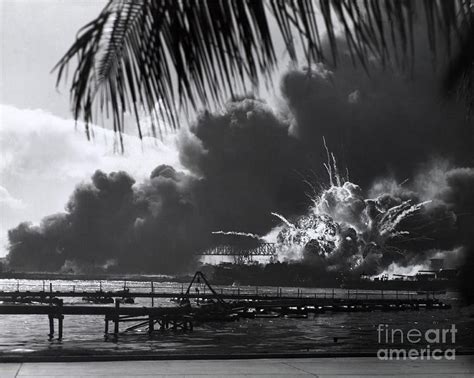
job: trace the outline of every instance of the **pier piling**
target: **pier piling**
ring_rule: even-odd
[[[108,315],[105,315],[105,319],[104,321],[105,325],[104,334],[107,335],[109,331],[109,320]]]
[[[154,284],[152,280],[151,283],[151,306],[154,307]]]
[[[53,314],[49,314],[48,316],[49,322],[49,339],[52,339],[54,336],[54,319]]]
[[[154,332],[154,324],[155,322],[152,316],[150,315],[149,314],[148,329],[148,333],[151,334]]]
[[[119,317],[120,305],[120,301],[119,299],[115,299],[115,312],[113,322],[114,320],[114,336],[117,336],[119,332]]]
[[[63,323],[64,315],[60,314],[58,316],[58,339],[61,340],[63,336]]]

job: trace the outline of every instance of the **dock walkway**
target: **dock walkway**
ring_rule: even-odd
[[[124,377],[184,377],[199,376],[222,377],[300,377],[368,376],[377,377],[411,376],[420,377],[472,377],[474,373],[474,355],[457,356],[455,361],[441,360],[383,361],[373,357],[304,358],[250,359],[209,360],[114,361],[110,362],[48,362],[6,363],[0,364],[0,378],[33,377]]]

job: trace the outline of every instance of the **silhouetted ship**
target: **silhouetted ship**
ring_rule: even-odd
[[[449,289],[455,289],[458,285],[458,269],[448,269],[444,268],[444,259],[430,259],[430,270],[421,270],[412,275],[396,274],[391,275],[396,278],[388,279],[387,275],[373,278],[363,275],[357,280],[351,280],[344,282],[343,287],[350,289],[355,288],[379,290],[400,290],[415,291],[419,294],[425,294],[431,292],[443,293]]]
[[[436,292],[440,293],[449,289],[455,289],[458,285],[458,269],[443,269],[443,261],[439,259],[432,259],[430,270],[422,270],[412,275],[393,274],[392,280],[386,275],[379,277],[371,277],[364,274],[356,276],[339,272],[327,272],[314,265],[303,262],[286,263],[252,264],[236,264],[226,263],[205,268],[212,277],[213,283],[218,284],[230,285],[237,282],[241,285],[312,287],[337,287],[350,289],[415,291],[421,294]]]
[[[456,288],[458,283],[458,269],[441,269],[437,270],[422,270],[414,275],[410,275],[392,274],[396,278],[390,279],[386,276],[371,278],[363,275],[358,279],[347,280],[340,286],[349,289],[384,290],[415,291],[419,294],[425,294],[429,292],[435,292],[439,294],[445,293],[447,290]]]

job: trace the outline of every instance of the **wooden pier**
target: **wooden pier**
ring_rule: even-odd
[[[274,317],[305,318],[311,313],[340,312],[400,311],[427,309],[447,309],[451,307],[429,294],[422,298],[412,293],[367,293],[350,290],[344,295],[332,293],[309,293],[298,290],[296,294],[283,294],[280,288],[275,294],[263,293],[256,289],[254,293],[243,293],[238,289],[231,292],[217,291],[213,288],[202,274],[197,272],[186,291],[174,292],[156,292],[152,284],[150,292],[124,290],[108,291],[53,291],[51,284],[49,290],[33,291],[7,291],[0,291],[0,300],[5,301],[0,306],[0,315],[47,315],[49,322],[49,337],[53,338],[55,334],[55,319],[58,323],[57,333],[60,340],[63,336],[63,316],[82,316],[89,315],[104,316],[104,334],[109,335],[109,322],[113,323],[113,334],[116,338],[120,331],[119,323],[136,323],[126,328],[125,332],[145,328],[150,334],[158,330],[177,329],[192,330],[196,322],[237,320],[241,318],[270,318]],[[100,305],[64,304],[64,297],[84,297],[91,298],[113,298],[114,305]],[[152,298],[152,307],[123,304],[130,297]],[[178,304],[173,307],[154,307],[154,298],[169,298]],[[190,291],[194,282],[204,281],[206,290]],[[37,302],[38,304],[17,303],[26,299]]]
[[[159,324],[159,329],[164,330],[169,328],[178,329],[193,329],[192,319],[189,307],[143,307],[121,306],[120,300],[116,300],[114,306],[78,305],[63,305],[62,300],[53,305],[23,305],[7,304],[0,305],[0,315],[47,315],[49,320],[49,337],[53,338],[55,333],[54,320],[58,319],[58,339],[62,339],[63,333],[63,320],[65,315],[100,316],[104,316],[105,326],[104,334],[109,335],[109,322],[112,322],[114,326],[113,333],[116,337],[119,333],[119,324],[122,322],[139,322],[139,324],[128,328],[125,331],[133,330],[145,324],[151,333],[156,329],[155,325]]]
[[[94,291],[88,290],[72,290],[68,291],[60,290],[23,291],[17,290],[0,291],[0,300],[20,301],[25,298],[45,303],[54,298],[80,298],[84,297],[97,298],[147,298],[154,299],[158,298],[169,299],[185,298],[194,299],[211,299],[217,296],[224,300],[235,301],[239,301],[246,300],[250,301],[267,300],[290,300],[302,301],[314,299],[344,299],[369,300],[373,299],[380,300],[388,299],[403,300],[415,300],[421,297],[427,300],[432,299],[436,299],[436,292],[427,292],[422,296],[410,291],[395,291],[387,292],[382,290],[375,292],[362,291],[347,289],[342,293],[317,292],[305,291],[301,290],[296,293],[283,293],[281,288],[277,288],[276,293],[262,292],[256,287],[254,292],[244,291],[239,288],[213,290],[194,292],[183,292],[157,291],[152,285],[150,291],[113,290],[113,291],[98,290]]]
[[[114,298],[155,298],[174,299],[184,297],[184,292],[143,292],[135,291],[131,292],[115,291],[10,291],[0,291],[0,300],[9,300],[22,299],[26,298],[39,301],[46,302],[51,298],[67,298],[65,297],[78,298],[86,297],[97,298],[107,297]],[[219,292],[218,294],[222,299],[229,300],[294,300],[317,299],[325,299],[329,298],[342,299],[341,297],[348,297],[345,299],[368,299],[372,298],[379,299],[389,299],[391,296],[406,299],[415,299],[421,297],[415,293],[409,292],[400,292],[388,295],[383,293],[372,293],[352,291],[348,290],[347,294],[332,295],[325,293],[309,293],[279,295],[275,294],[261,293],[245,293]],[[214,293],[209,293],[190,293],[185,296],[191,299],[207,299],[214,298]],[[431,293],[423,297],[434,298]]]
[[[138,323],[129,327],[124,331],[132,331],[138,328],[147,328],[149,333],[153,333],[157,329],[161,330],[174,329],[192,330],[195,322],[234,320],[241,318],[278,317],[282,316],[293,317],[307,317],[308,313],[342,312],[398,311],[428,309],[445,309],[450,307],[436,299],[425,300],[421,299],[403,300],[349,299],[335,299],[329,298],[323,299],[300,298],[296,299],[253,301],[235,301],[220,307],[206,305],[202,307],[194,308],[189,305],[173,307],[147,307],[121,306],[119,298],[115,300],[115,305],[111,306],[85,305],[64,305],[62,300],[50,305],[44,305],[6,304],[0,305],[0,315],[47,315],[49,320],[49,337],[53,338],[55,333],[54,320],[58,320],[58,339],[63,338],[63,322],[64,316],[79,315],[87,315],[104,316],[105,327],[104,334],[109,335],[109,322],[113,323],[113,335],[117,336],[119,332],[119,323],[131,322]]]

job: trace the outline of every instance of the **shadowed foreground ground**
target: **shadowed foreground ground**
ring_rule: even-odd
[[[474,355],[457,356],[455,361],[381,361],[374,357],[326,358],[262,359],[227,360],[199,360],[187,361],[183,360],[139,361],[89,362],[26,363],[6,363],[0,364],[0,377],[12,377],[45,376],[50,377],[59,376],[63,377],[96,376],[156,377],[167,376],[214,376],[227,377],[250,376],[282,376],[286,377],[301,376],[336,376],[343,375],[356,376],[360,375],[369,376],[423,376],[430,377],[437,376],[442,377],[463,376],[470,377],[474,376]]]

